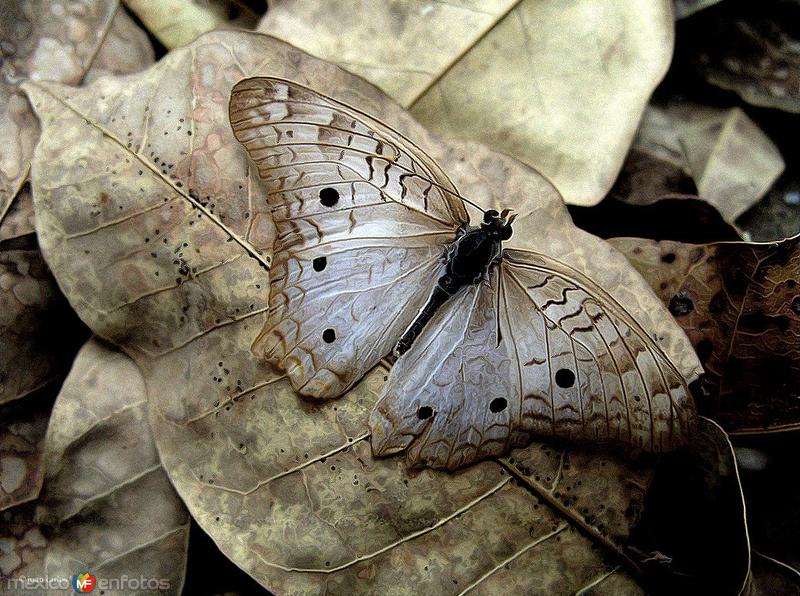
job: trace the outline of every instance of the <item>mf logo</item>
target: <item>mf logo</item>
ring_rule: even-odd
[[[96,584],[96,577],[86,572],[81,574],[72,576],[72,584],[75,592],[82,593],[88,593],[92,591]]]

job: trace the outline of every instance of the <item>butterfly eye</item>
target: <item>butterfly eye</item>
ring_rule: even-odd
[[[318,272],[322,271],[326,268],[327,264],[327,258],[323,256],[324,257],[318,257],[312,260],[312,265],[314,270]]]
[[[511,237],[513,232],[511,227],[509,225],[503,228],[502,228],[500,232],[500,236],[501,240],[507,240]]]
[[[327,328],[329,329],[325,329],[322,336],[323,340],[327,343],[331,343],[336,340],[336,335],[335,331],[331,328]]]
[[[333,207],[339,200],[339,194],[337,190],[330,187],[322,188],[319,193],[320,201],[324,206],[329,207]]]
[[[423,406],[418,409],[417,415],[420,420],[424,420],[431,417],[433,414],[433,409],[429,406]]]
[[[559,369],[555,375],[555,380],[557,385],[562,388],[569,388],[573,386],[575,381],[575,374],[571,370],[567,369]]]
[[[507,406],[507,400],[504,398],[495,398],[490,402],[489,408],[492,413],[498,413],[504,410]]]
[[[499,216],[499,212],[495,210],[491,209],[484,212],[484,214],[483,219],[484,223],[489,223],[495,218]]]

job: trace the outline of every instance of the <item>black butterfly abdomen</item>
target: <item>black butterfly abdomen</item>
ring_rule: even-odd
[[[448,251],[445,273],[440,277],[428,301],[395,346],[395,354],[399,356],[406,352],[439,308],[462,287],[479,283],[501,251],[501,241],[497,233],[482,227],[467,231],[455,241]]]

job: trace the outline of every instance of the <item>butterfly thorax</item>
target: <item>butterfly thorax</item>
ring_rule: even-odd
[[[485,212],[484,220],[480,226],[461,229],[454,242],[448,247],[445,271],[438,281],[428,301],[398,342],[395,348],[396,355],[401,355],[409,349],[414,341],[439,308],[452,296],[463,287],[479,283],[489,271],[490,267],[498,260],[502,252],[502,242],[512,236],[511,224],[513,217],[506,221],[507,211],[501,215],[493,210]]]

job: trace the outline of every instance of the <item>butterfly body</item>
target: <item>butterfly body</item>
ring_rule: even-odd
[[[405,451],[411,464],[455,469],[530,443],[536,437],[556,437],[575,441],[620,443],[656,453],[686,446],[695,425],[696,410],[685,380],[651,336],[615,298],[581,272],[552,257],[509,242],[514,215],[488,209],[479,225],[471,225],[466,201],[434,160],[407,138],[365,113],[291,81],[265,77],[241,80],[232,90],[229,118],[236,138],[244,145],[265,185],[277,233],[271,270],[269,319],[251,347],[253,353],[283,370],[298,394],[320,400],[341,397],[392,350],[399,356],[368,421],[373,453],[380,456]]]
[[[490,267],[498,261],[502,252],[502,242],[510,237],[512,232],[511,225],[512,221],[506,221],[507,211],[502,216],[491,209],[484,217],[484,221],[480,226],[460,228],[456,239],[447,249],[445,271],[439,279],[428,301],[397,343],[394,352],[398,357],[407,352],[424,327],[446,301],[463,287],[476,284],[486,277]]]

